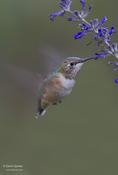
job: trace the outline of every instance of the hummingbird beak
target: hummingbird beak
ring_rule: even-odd
[[[91,60],[96,60],[97,59],[94,55],[93,57],[81,58],[77,61],[76,60],[76,64],[83,63],[84,63]]]

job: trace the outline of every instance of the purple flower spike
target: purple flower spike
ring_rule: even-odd
[[[116,77],[114,81],[118,86],[118,77],[117,78]]]
[[[118,71],[118,43],[112,43],[112,34],[115,33],[115,28],[113,27],[109,28],[106,24],[107,18],[105,15],[100,21],[98,18],[94,18],[89,21],[86,19],[92,9],[91,0],[89,4],[87,3],[86,5],[86,0],[79,0],[79,1],[81,5],[81,9],[79,10],[75,10],[71,9],[71,6],[72,0],[59,0],[59,6],[61,9],[60,11],[53,13],[50,15],[50,19],[53,21],[58,16],[65,16],[65,13],[67,13],[67,20],[72,22],[76,24],[75,26],[79,27],[80,28],[80,32],[76,33],[74,36],[74,38],[75,40],[83,38],[83,37],[89,35],[87,34],[91,33],[93,34],[92,39],[93,41],[94,39],[97,45],[100,50],[98,50],[96,54],[94,51],[94,58],[96,59],[103,58],[103,59],[110,55],[115,57],[116,61],[113,61],[107,62],[112,65],[114,70],[117,71]],[[114,80],[117,85],[118,83],[118,77]],[[92,42],[90,41],[89,43],[91,44]],[[89,45],[88,43],[87,45]]]

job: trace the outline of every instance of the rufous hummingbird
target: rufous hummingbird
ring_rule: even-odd
[[[86,62],[93,59],[95,60],[95,57],[90,57],[82,59],[83,58],[75,57],[67,57],[58,69],[50,75],[43,81],[41,89],[40,88],[41,94],[38,101],[38,107],[37,112],[35,116],[37,118],[44,115],[46,112],[49,106],[59,104],[57,103],[61,103],[62,99],[66,96],[70,94],[75,84],[75,78],[77,74],[80,70],[85,62]]]

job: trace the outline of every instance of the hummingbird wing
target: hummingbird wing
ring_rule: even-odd
[[[34,112],[35,114],[35,108],[37,105],[37,100],[39,96],[40,92],[39,90],[42,83],[42,76],[38,73],[32,72],[28,70],[23,69],[18,66],[10,64],[4,63],[2,66],[0,65],[1,70],[0,79],[1,84],[0,89],[0,93],[3,104],[3,111],[8,111],[9,115],[17,114],[15,115],[18,116],[26,116],[33,115]],[[17,113],[19,111],[22,113]],[[4,106],[4,102],[5,100],[5,104]]]
[[[26,68],[23,68],[17,65],[4,63],[5,64],[1,66],[4,67],[4,72],[9,78],[12,82],[12,83],[16,83],[19,87],[19,88],[24,89],[31,95],[37,95],[37,92],[39,97],[39,93],[40,89],[42,89],[47,79],[52,72],[55,71],[61,62],[63,57],[59,55],[56,49],[50,48],[52,47],[45,47],[41,48],[38,50],[39,54],[38,55],[40,59],[36,66],[38,66],[38,72],[36,71],[32,71]],[[41,71],[40,69],[41,67]]]
[[[21,68],[15,65],[14,65],[8,64],[10,65],[7,65],[5,69],[7,70],[5,71],[7,74],[10,81],[11,79],[11,83],[18,84],[16,85],[20,87],[19,88],[26,90],[28,92],[29,92],[30,95],[37,95],[37,92],[40,88],[43,82],[43,76],[40,74],[36,72],[32,72],[32,71]]]
[[[52,72],[56,70],[57,69],[64,58],[64,53],[63,55],[58,52],[60,51],[57,51],[57,49],[47,46],[39,49],[39,54],[41,58],[43,58],[45,70],[44,69],[45,75],[45,76],[50,74]]]

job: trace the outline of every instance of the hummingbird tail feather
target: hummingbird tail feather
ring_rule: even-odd
[[[45,115],[46,111],[46,110],[42,108],[39,110],[38,111],[35,115],[35,118],[37,118],[41,117]]]
[[[42,107],[41,100],[40,98],[38,104],[38,109],[36,115],[35,113],[35,118],[38,118],[44,116],[46,112],[46,109],[43,105]]]
[[[46,110],[42,108],[40,108],[40,110],[38,112],[39,115],[42,116],[46,113]]]
[[[40,98],[38,102],[38,107],[37,112],[35,116],[35,118],[38,118],[44,116],[48,108],[49,104],[49,102],[44,99]]]

